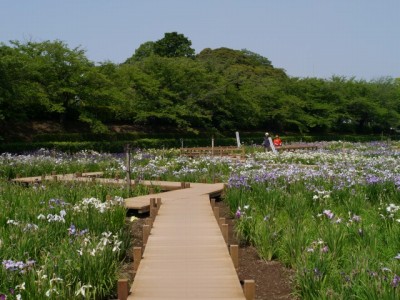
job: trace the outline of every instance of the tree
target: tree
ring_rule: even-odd
[[[13,47],[3,48],[4,56],[0,65],[0,71],[6,66],[7,80],[0,84],[4,87],[0,94],[4,94],[9,105],[15,106],[14,112],[26,112],[26,118],[33,119],[37,118],[46,119],[58,117],[61,123],[65,125],[67,121],[75,121],[79,120],[88,124],[93,131],[106,131],[106,128],[97,116],[98,108],[106,106],[116,99],[113,95],[113,83],[85,57],[85,51],[79,48],[69,49],[65,43],[60,41],[31,42],[23,43],[15,41],[11,43]]]
[[[211,115],[208,107],[209,91],[213,89],[213,83],[204,67],[199,63],[192,59],[183,57],[179,58],[168,58],[155,55],[143,60],[140,64],[128,65],[124,65],[121,69],[130,80],[132,100],[132,109],[136,112],[133,121],[137,124],[150,126],[154,128],[166,127],[175,128],[179,130],[197,132],[198,128],[205,128],[209,126]]]
[[[11,42],[11,46],[1,44],[0,49],[0,120],[17,122],[20,121],[25,121],[30,118],[40,115],[45,115],[51,105],[45,91],[39,82],[32,80],[32,76],[38,76],[39,74],[31,57],[21,50],[16,42]]]
[[[177,32],[173,32],[169,33],[165,33],[164,38],[159,40],[154,43],[154,54],[165,57],[190,57],[190,58],[194,57],[195,50],[191,48],[192,42],[182,34],[178,34]]]
[[[134,54],[124,62],[129,64],[140,61],[152,55],[154,55],[154,47],[155,43],[151,41],[149,41],[140,45],[138,49],[136,49]]]
[[[273,67],[270,60],[268,58],[261,56],[261,55],[246,49],[241,50],[241,51],[249,60],[253,65],[260,65],[269,67]]]

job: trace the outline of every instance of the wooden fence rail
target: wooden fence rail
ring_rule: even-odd
[[[245,150],[243,147],[237,148],[239,147],[198,147],[194,148],[181,148],[179,153],[183,156],[193,157],[206,156],[231,156],[235,157],[240,156],[240,158],[244,158],[245,156]]]

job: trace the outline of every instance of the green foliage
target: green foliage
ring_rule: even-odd
[[[172,32],[168,33],[165,33],[164,38],[161,39],[155,42],[153,46],[154,48],[154,53],[157,55],[167,57],[193,57],[195,52],[191,47],[191,41],[186,37],[182,34],[178,34],[177,32]]]
[[[129,58],[125,61],[125,64],[128,64],[137,62],[142,60],[152,55],[154,55],[154,45],[155,43],[151,41],[149,41],[140,45],[138,49],[136,49],[134,54]]]
[[[24,299],[82,299],[82,295],[87,299],[105,299],[115,293],[118,274],[122,261],[130,244],[130,235],[125,223],[126,212],[119,195],[124,195],[124,190],[120,188],[82,184],[44,183],[27,187],[20,187],[0,180],[0,203],[3,208],[0,216],[1,234],[0,254],[3,264],[0,270],[0,293],[11,299],[18,294]],[[13,262],[21,262],[25,266],[16,269],[12,267]],[[106,194],[118,196],[106,203]],[[6,267],[5,261],[9,262]]]
[[[247,131],[252,130],[305,135],[354,134],[396,134],[400,123],[400,85],[398,79],[382,78],[370,82],[335,76],[329,79],[307,78],[289,78],[283,70],[274,67],[269,59],[247,49],[237,50],[226,48],[211,49],[207,47],[195,56],[189,39],[182,34],[171,32],[166,34],[161,40],[144,42],[124,64],[118,65],[107,61],[97,65],[89,61],[80,47],[72,48],[60,41],[30,42],[23,43],[16,41],[0,45],[0,121],[1,137],[6,141],[16,141],[23,133],[15,131],[16,123],[47,120],[58,121],[64,131],[69,131],[70,125],[79,122],[86,131],[102,134],[109,132],[109,124],[119,123],[139,126],[146,131],[174,131],[183,134],[191,133],[195,136],[207,133],[214,134],[225,131]]]

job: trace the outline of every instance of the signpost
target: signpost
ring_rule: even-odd
[[[126,155],[126,179],[128,195],[130,194],[131,180],[131,175],[130,158],[130,145],[128,144],[127,143],[125,147]]]

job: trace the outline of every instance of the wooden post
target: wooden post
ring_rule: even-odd
[[[224,239],[226,243],[228,243],[229,235],[229,228],[228,226],[230,225],[226,224],[222,224],[221,227],[222,234]]]
[[[185,188],[190,188],[190,182],[186,182],[188,183],[185,183]]]
[[[214,136],[212,136],[211,145],[212,149],[212,153],[211,153],[213,157],[214,155]]]
[[[128,280],[126,279],[119,279],[118,282],[118,299],[121,300],[127,300],[128,296]]]
[[[184,189],[186,187],[185,182],[181,182],[181,188]]]
[[[53,180],[56,181],[57,181],[57,175],[52,175]]]
[[[150,226],[148,225],[144,225],[143,228],[143,246],[145,246],[147,244],[148,238],[150,234]]]
[[[255,298],[255,281],[253,280],[244,280],[244,284],[243,289],[246,300],[254,300]]]
[[[213,209],[214,211],[214,215],[217,220],[219,219],[219,207],[215,206]]]
[[[57,174],[56,171],[52,171],[51,174],[52,175],[56,175]]]
[[[133,268],[135,272],[137,271],[142,257],[142,247],[134,247],[133,251],[134,263]]]
[[[222,225],[225,224],[225,218],[224,217],[220,217],[219,220],[219,225],[222,231]]]
[[[157,198],[156,201],[157,199],[157,203],[156,206],[157,204],[157,208],[159,211],[161,204],[161,198]]]
[[[150,207],[150,217],[153,221],[153,223],[155,219],[157,214],[157,208],[155,207]]]
[[[157,213],[156,200],[156,198],[150,198],[150,217],[154,222]]]
[[[149,225],[151,229],[153,225],[153,219],[149,217],[150,218],[146,218],[145,221],[145,225]]]
[[[211,198],[210,200],[211,206],[214,210],[215,204],[216,199],[214,198]]]
[[[238,245],[230,245],[230,253],[233,264],[236,270],[239,266],[239,249]]]

